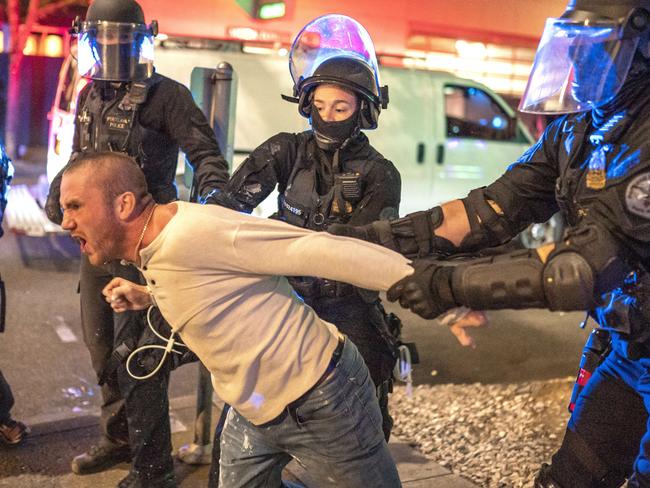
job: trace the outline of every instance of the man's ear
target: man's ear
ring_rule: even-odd
[[[126,221],[130,220],[133,216],[136,206],[136,199],[134,193],[130,192],[126,192],[119,195],[115,198],[114,205],[114,209],[117,217],[122,221]]]

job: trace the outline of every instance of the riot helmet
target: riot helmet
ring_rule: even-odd
[[[72,31],[77,37],[78,72],[83,76],[95,80],[117,81],[122,82],[144,80],[153,75],[154,38],[157,34],[157,22],[153,21],[148,27],[145,22],[144,14],[139,4],[133,0],[95,0],[89,7],[84,21],[75,20]]]
[[[623,85],[636,54],[650,58],[648,39],[650,31],[650,0],[570,0],[566,10],[559,18],[548,18],[539,44],[531,74],[519,107],[521,111],[535,113],[569,113],[587,111],[604,105],[615,97]]]
[[[381,87],[376,57],[372,40],[364,27],[355,20],[344,15],[332,14],[320,17],[307,24],[299,33],[293,43],[289,58],[289,66],[294,85],[294,95],[298,104],[299,113],[306,118],[311,118],[311,106],[315,87],[321,84],[334,84],[352,92],[357,96],[359,102],[358,117],[358,126],[362,129],[376,129],[380,110],[388,105],[388,86]]]

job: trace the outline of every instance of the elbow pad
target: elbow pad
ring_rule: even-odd
[[[412,213],[400,219],[392,221],[390,225],[390,244],[387,246],[410,258],[420,258],[432,255],[444,256],[464,252],[470,252],[487,247],[491,247],[508,242],[519,230],[514,230],[497,204],[486,197],[484,187],[471,191],[467,197],[461,200],[467,213],[470,224],[470,234],[457,246],[445,238],[435,235],[435,230],[442,225],[444,217],[440,206],[424,211]]]
[[[551,257],[544,268],[543,273],[543,284],[544,294],[548,308],[554,311],[589,310],[595,305],[594,300],[595,282],[593,270],[585,258],[573,251],[562,252]]]

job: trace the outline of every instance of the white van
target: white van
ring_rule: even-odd
[[[380,67],[381,82],[389,86],[390,104],[379,118],[379,129],[366,132],[373,146],[396,165],[402,176],[402,200],[400,214],[425,209],[447,200],[465,196],[469,190],[491,182],[534,142],[530,134],[503,99],[483,85],[448,73],[384,67]],[[233,168],[237,167],[247,154],[265,140],[280,131],[299,132],[308,128],[307,120],[298,115],[296,106],[281,99],[280,93],[291,94],[292,87],[287,58],[276,54],[252,54],[229,50],[187,48],[177,43],[174,47],[157,46],[155,57],[156,71],[188,85],[193,67],[216,67],[221,60],[230,63],[238,75],[237,102]],[[62,67],[55,103],[50,115],[51,125],[48,158],[48,176],[50,181],[69,159],[75,98],[83,81],[77,76],[73,60],[69,58]],[[272,195],[266,200],[262,214],[272,214],[276,203]]]

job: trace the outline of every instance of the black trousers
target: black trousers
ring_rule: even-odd
[[[378,306],[375,302],[368,303],[362,300],[357,293],[342,297],[322,297],[305,299],[306,303],[312,307],[320,318],[335,325],[342,332],[352,340],[363,358],[370,372],[373,381],[377,389],[377,394],[382,416],[382,426],[386,440],[389,439],[393,424],[393,420],[388,409],[388,394],[391,388],[390,382],[395,361],[387,344],[378,331],[377,326],[371,322],[371,317],[378,317],[378,311],[370,309]]]
[[[113,443],[130,444],[133,457],[133,468],[144,479],[157,476],[173,469],[170,422],[169,418],[168,391],[169,371],[164,368],[148,380],[137,380],[128,375],[125,365],[121,364],[114,373],[107,377],[102,389],[102,403],[100,424],[103,436]],[[91,265],[86,257],[82,256],[80,279],[81,316],[84,340],[90,354],[92,365],[98,376],[102,373],[114,349],[125,341],[137,342],[146,324],[146,312],[113,313],[100,291],[112,278],[117,276],[136,282],[143,283],[143,278],[135,267],[122,265],[116,262],[99,267]]]
[[[648,430],[648,409],[650,405],[650,358],[633,361],[627,358],[616,349],[621,347],[621,341],[614,341],[614,350],[597,369],[579,396],[569,422],[562,445],[553,457],[550,472],[552,478],[564,488],[611,488],[620,486],[631,476],[629,487],[650,487],[650,465],[648,461],[650,450],[650,434]]]
[[[10,417],[10,412],[14,405],[14,398],[10,387],[2,373],[0,370],[0,423],[5,423]]]

